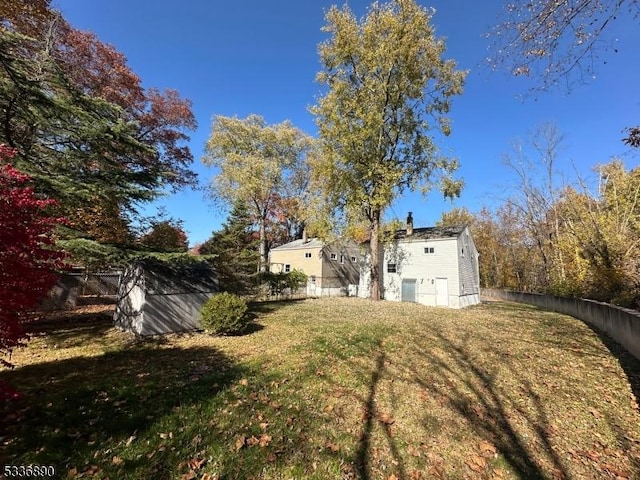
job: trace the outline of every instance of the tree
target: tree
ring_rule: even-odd
[[[46,25],[29,38],[20,31],[31,11],[25,6],[2,23],[7,27],[0,30],[0,140],[18,150],[13,163],[32,177],[39,191],[60,201],[59,209],[76,209],[103,202],[102,209],[108,210],[115,205],[123,212],[132,211],[138,203],[151,200],[167,187],[177,188],[195,184],[195,175],[188,167],[193,159],[184,142],[189,139],[185,132],[196,127],[189,101],[180,98],[176,91],[159,92],[153,89],[143,90],[140,80],[126,64],[126,58],[113,47],[102,43],[92,34],[73,29],[56,12],[51,12]]]
[[[265,269],[268,262],[267,233],[267,220],[276,199],[289,198],[307,182],[308,170],[305,166],[306,155],[312,147],[312,139],[287,121],[274,125],[267,125],[264,119],[257,115],[251,115],[244,119],[233,117],[216,116],[213,122],[212,131],[206,145],[206,154],[202,162],[220,168],[212,184],[213,194],[227,204],[242,202],[247,205],[258,226],[260,243],[259,247],[261,271]]]
[[[246,294],[256,285],[255,281],[259,268],[258,236],[255,230],[253,218],[244,202],[236,202],[221,230],[213,232],[211,238],[204,242],[199,250],[200,254],[213,256],[211,262],[219,276],[221,288],[232,293]]]
[[[464,225],[471,226],[475,223],[475,218],[473,214],[465,207],[461,208],[456,208],[448,212],[443,212],[440,220],[436,221],[436,226],[441,227],[452,227]]]
[[[187,252],[188,248],[187,236],[183,229],[181,221],[172,219],[152,220],[150,229],[146,234],[142,235],[139,241],[141,245],[155,252],[173,253],[182,252]]]
[[[0,165],[0,354],[6,354],[16,347],[26,335],[21,324],[27,317],[28,311],[42,299],[56,282],[55,270],[62,266],[62,254],[54,248],[53,228],[63,219],[50,216],[46,211],[55,201],[38,198],[32,187],[28,186],[29,177],[8,164]],[[16,153],[4,145],[0,145],[0,162],[5,162]],[[0,365],[10,366],[9,362],[0,357]]]
[[[347,223],[356,223],[363,218],[369,223],[371,258],[378,258],[381,219],[384,211],[405,189],[413,190],[420,186],[424,194],[437,184],[447,198],[459,195],[463,183],[451,178],[458,165],[457,161],[439,154],[435,138],[438,133],[446,137],[450,132],[449,110],[451,97],[461,94],[466,72],[456,70],[455,61],[442,59],[445,49],[444,40],[436,38],[431,22],[432,14],[412,0],[393,0],[386,4],[373,3],[364,19],[358,21],[346,5],[341,9],[334,6],[326,14],[327,25],[322,30],[331,34],[331,38],[318,46],[323,69],[316,78],[328,88],[312,109],[319,129],[323,151],[315,166],[315,174],[333,205],[347,217]],[[371,299],[380,299],[380,279],[378,261],[371,263]]]
[[[491,49],[494,53],[489,59],[494,69],[505,69],[516,76],[526,76],[534,79],[533,91],[545,91],[564,83],[568,90],[576,83],[584,83],[595,76],[599,57],[612,51],[617,52],[618,47],[612,45],[616,41],[610,33],[618,16],[633,15],[636,19],[640,13],[640,3],[636,0],[583,0],[576,2],[569,0],[515,0],[505,4],[503,16],[489,34],[493,39]],[[624,142],[637,148],[640,144],[640,126],[628,129],[629,135]]]

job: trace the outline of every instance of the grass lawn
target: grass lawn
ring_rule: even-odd
[[[497,479],[640,479],[640,414],[636,397],[640,392],[640,365],[635,359],[573,318],[520,305],[497,302],[457,311],[407,304],[339,298],[254,305],[256,324],[250,333],[235,337],[213,337],[202,334],[171,335],[142,342],[112,328],[110,309],[103,306],[85,307],[72,315],[51,316],[31,325],[36,334],[28,347],[13,353],[14,370],[0,372],[0,378],[21,391],[25,397],[0,407],[0,465],[54,465],[60,478],[143,479]]]

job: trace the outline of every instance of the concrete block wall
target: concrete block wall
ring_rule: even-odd
[[[537,306],[543,309],[569,315],[579,319],[605,332],[637,358],[640,359],[640,312],[592,300],[560,297],[548,295],[492,289],[482,289],[482,296],[491,299],[497,299]]]

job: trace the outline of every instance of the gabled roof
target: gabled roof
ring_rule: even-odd
[[[394,234],[394,239],[399,240],[424,239],[426,240],[431,239],[456,238],[460,236],[464,231],[467,225],[459,225],[461,226],[441,227],[431,227],[413,228],[413,235],[407,236],[406,229],[397,230]]]
[[[315,248],[321,248],[325,246],[324,242],[317,238],[310,238],[306,243],[301,239],[295,240],[286,244],[276,247],[271,249],[271,251],[292,250],[300,249]]]

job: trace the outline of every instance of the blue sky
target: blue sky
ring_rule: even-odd
[[[320,67],[316,45],[328,37],[320,30],[324,22],[324,13],[334,2],[327,0],[237,0],[225,3],[219,0],[154,0],[53,0],[53,4],[76,28],[92,31],[125,54],[132,69],[140,76],[145,87],[173,88],[192,101],[199,128],[191,134],[190,145],[202,186],[208,184],[215,172],[200,162],[214,115],[245,117],[252,113],[264,116],[268,123],[278,123],[286,119],[309,134],[316,135],[316,127],[308,110],[321,90],[314,78]],[[611,33],[619,53],[608,56],[606,65],[598,66],[598,77],[568,93],[561,89],[523,101],[520,95],[528,90],[526,80],[490,71],[485,64],[488,42],[483,35],[495,24],[503,2],[496,0],[421,0],[420,4],[437,9],[434,18],[437,34],[446,38],[447,58],[456,59],[460,68],[470,69],[464,94],[452,101],[453,134],[440,145],[442,151],[460,158],[459,176],[467,183],[461,198],[453,202],[443,200],[437,191],[423,198],[418,194],[406,194],[389,209],[386,217],[404,219],[407,211],[413,211],[416,226],[431,226],[445,210],[464,206],[475,212],[504,195],[514,178],[500,160],[515,138],[524,137],[542,122],[555,122],[566,138],[562,159],[586,176],[594,165],[620,156],[629,168],[637,165],[639,156],[622,145],[623,128],[640,123],[640,52],[640,27],[636,19],[618,18]],[[191,244],[204,241],[224,221],[226,214],[215,209],[201,191],[188,191],[165,197],[146,210],[153,215],[157,206],[164,206],[169,215],[183,220]],[[359,16],[364,14],[370,1],[349,0],[349,7]]]

